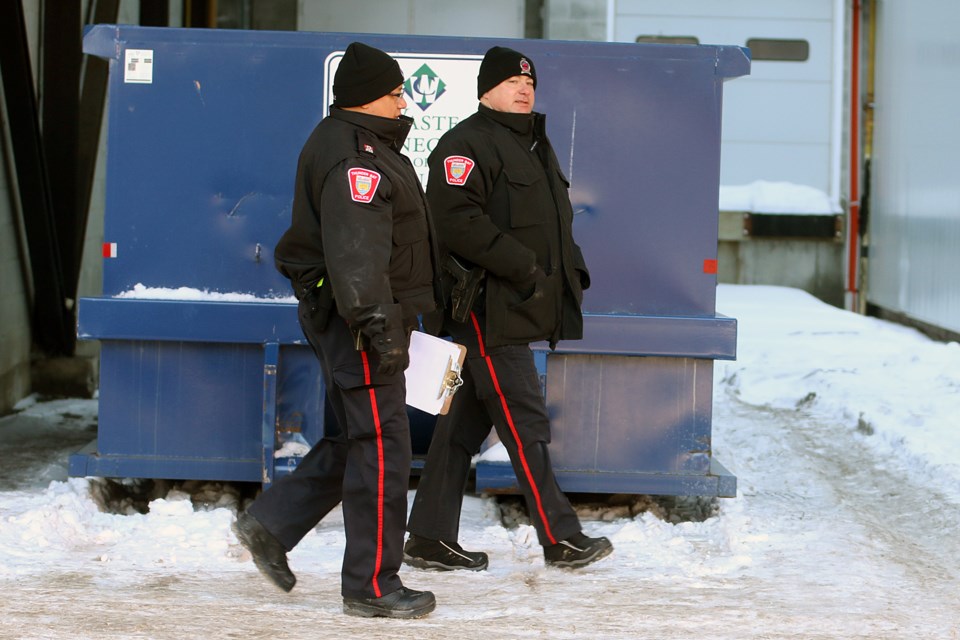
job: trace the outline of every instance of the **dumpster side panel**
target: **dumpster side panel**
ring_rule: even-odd
[[[259,459],[259,426],[262,413],[262,394],[263,362],[262,349],[254,345],[221,345],[201,343],[133,341],[104,341],[102,346],[98,438],[99,450],[121,455],[196,458]]]
[[[596,286],[585,292],[584,311],[591,313],[712,316],[715,312],[716,275],[704,269],[704,260],[716,260],[720,130],[719,126],[721,78],[714,74],[715,60],[627,57],[610,60],[564,55],[547,57],[547,70],[567,70],[556,98],[536,101],[547,112],[557,153],[568,174],[575,216],[575,233]],[[584,86],[577,85],[604,62],[616,70],[605,74],[603,81]]]
[[[552,355],[547,358],[547,398],[552,430],[551,457],[558,468],[569,470],[627,472],[641,469],[649,473],[707,473],[709,469],[712,403],[712,361],[687,358],[665,358],[582,355]]]
[[[202,290],[252,293],[266,296],[289,295],[290,285],[273,267],[272,248],[289,223],[292,186],[299,148],[323,114],[322,53],[295,46],[279,46],[266,51],[243,43],[230,44],[210,40],[194,42],[188,46],[152,39],[140,45],[131,40],[126,47],[142,46],[154,52],[153,82],[146,84],[125,83],[123,73],[111,73],[108,172],[104,240],[118,243],[117,256],[104,264],[104,295],[116,295],[137,285],[190,287]]]

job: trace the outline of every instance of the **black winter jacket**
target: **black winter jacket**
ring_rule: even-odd
[[[370,338],[383,333],[402,331],[411,318],[434,309],[440,300],[438,250],[433,224],[427,209],[423,190],[409,159],[400,152],[413,120],[404,116],[396,120],[332,108],[329,116],[323,119],[309,136],[301,152],[296,177],[291,225],[278,242],[274,255],[277,268],[290,279],[299,299],[314,288],[321,279],[332,286],[337,310],[354,331],[359,331]]]
[[[490,346],[548,340],[553,347],[559,339],[582,339],[583,325],[581,310],[582,290],[589,286],[588,269],[572,234],[573,213],[568,193],[569,186],[545,132],[545,115],[501,113],[480,105],[477,113],[464,120],[443,136],[428,160],[430,169],[427,195],[443,248],[488,271],[484,295],[480,302],[486,322],[485,342]]]

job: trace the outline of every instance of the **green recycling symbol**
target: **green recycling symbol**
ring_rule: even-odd
[[[405,81],[404,86],[405,93],[424,111],[430,107],[445,91],[446,85],[427,64],[423,64],[416,72]]]

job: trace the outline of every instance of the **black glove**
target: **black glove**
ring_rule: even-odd
[[[372,337],[371,345],[379,357],[377,372],[386,375],[402,374],[409,364],[408,346],[405,331],[388,331]]]

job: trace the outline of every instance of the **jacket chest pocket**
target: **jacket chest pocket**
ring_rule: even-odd
[[[547,212],[553,209],[548,184],[542,173],[527,169],[511,169],[503,171],[506,179],[511,228],[519,228],[543,224],[546,220]]]
[[[401,246],[408,245],[428,238],[429,232],[426,216],[418,216],[394,222],[392,237],[394,245]]]
[[[432,275],[430,258],[429,231],[426,217],[420,216],[399,221],[394,223],[392,236],[393,246],[390,269],[391,277],[398,280],[392,284],[405,289],[409,287],[431,281]]]

